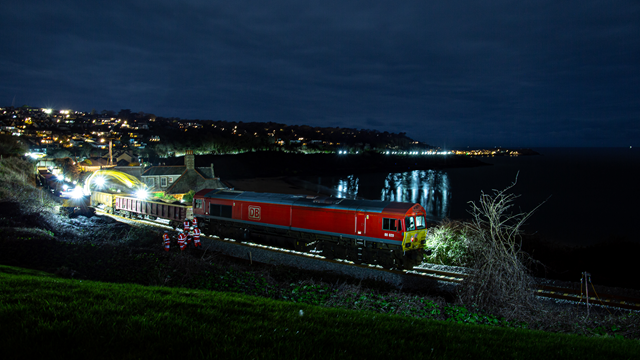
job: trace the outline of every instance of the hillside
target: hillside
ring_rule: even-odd
[[[29,162],[13,158],[0,161],[1,190],[3,195],[0,205],[0,264],[45,271],[61,278],[107,282],[237,293],[282,301],[312,304],[328,308],[341,308],[402,316],[406,318],[427,319],[450,322],[488,325],[511,328],[524,328],[592,336],[616,336],[638,339],[640,334],[636,326],[638,315],[620,310],[610,314],[607,310],[592,308],[589,317],[585,317],[585,308],[572,305],[566,306],[550,301],[542,302],[540,309],[524,318],[506,318],[478,310],[471,304],[458,304],[455,293],[439,292],[429,288],[417,289],[401,289],[380,281],[361,280],[338,274],[297,269],[275,264],[271,265],[257,264],[225,256],[220,253],[192,249],[182,254],[175,247],[169,252],[162,251],[160,230],[148,227],[133,227],[102,216],[67,218],[54,214],[55,202],[31,184]]]

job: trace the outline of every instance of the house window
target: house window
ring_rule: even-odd
[[[146,182],[149,187],[154,187],[155,185],[155,179],[151,177],[152,178],[147,178]]]
[[[167,185],[167,178],[165,177],[161,177],[161,187],[166,187]]]

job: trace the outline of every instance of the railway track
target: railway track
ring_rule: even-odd
[[[600,305],[632,310],[640,311],[640,299],[636,299],[617,295],[602,293],[595,296],[590,295],[587,297],[586,293],[580,290],[568,288],[543,285],[539,285],[535,291],[536,295],[543,297],[566,300],[581,303],[593,305]]]
[[[417,268],[409,270],[404,270],[404,273],[411,276],[421,276],[443,281],[457,283],[461,283],[467,276],[466,274],[460,273],[429,269]]]
[[[254,243],[223,238],[204,234],[200,237],[214,241],[220,241],[247,248],[248,259],[253,262],[250,249],[261,249],[306,258],[312,258],[323,262],[334,263],[388,272],[398,275],[411,276],[430,279],[457,284],[461,283],[468,275],[463,273],[451,272],[433,269],[417,268],[406,270],[389,270],[377,265],[357,264],[349,260],[333,259],[328,259],[321,255],[310,252],[303,252]],[[596,294],[590,291],[588,297],[579,290],[572,288],[558,287],[546,285],[538,285],[533,290],[537,296],[593,305],[600,305],[624,309],[640,311],[640,299],[604,293]],[[157,221],[126,218],[121,216],[107,213],[99,209],[95,209],[97,214],[109,216],[117,220],[121,221],[173,230],[175,229],[166,224]]]

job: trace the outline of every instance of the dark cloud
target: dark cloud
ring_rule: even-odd
[[[465,2],[383,1],[272,1],[267,3],[204,1],[113,1],[101,4],[71,0],[45,3],[27,0],[10,5],[0,15],[3,55],[0,59],[0,104],[10,104],[14,97],[19,105],[70,107],[79,110],[128,108],[164,116],[245,121],[273,121],[324,126],[342,126],[406,132],[414,138],[436,145],[507,146],[622,146],[635,144],[639,130],[640,104],[640,4],[634,1],[540,1],[526,4],[518,1]]]

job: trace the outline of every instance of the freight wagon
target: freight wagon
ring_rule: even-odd
[[[354,200],[326,197],[263,193],[205,189],[198,192],[194,197],[193,212],[204,233],[241,240],[249,240],[260,243],[289,247],[302,251],[316,251],[328,258],[338,258],[351,260],[357,263],[377,264],[387,268],[410,268],[421,263],[426,242],[427,228],[425,218],[426,212],[420,204],[414,203],[366,200]]]
[[[189,205],[163,202],[136,198],[130,194],[98,192],[94,191],[91,195],[91,202],[92,206],[96,206],[103,205],[105,211],[112,214],[116,214],[130,218],[146,219],[155,220],[159,218],[169,220],[172,227],[179,227],[185,218],[192,219],[193,217],[192,207]]]

